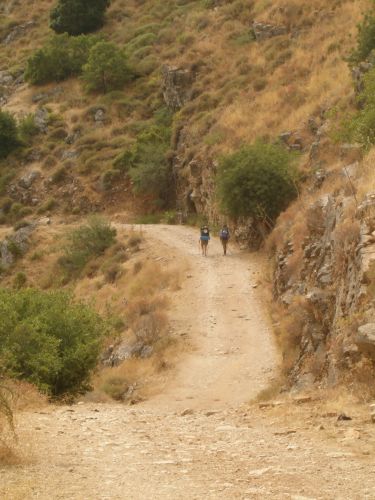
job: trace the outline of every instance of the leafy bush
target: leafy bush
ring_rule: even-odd
[[[171,132],[171,128],[163,125],[152,125],[139,134],[136,142],[133,147],[127,150],[119,157],[115,161],[115,167],[128,173],[132,181],[134,191],[138,193],[156,196],[162,204],[167,205],[173,191],[172,172],[171,165],[167,157],[167,154],[170,148]]]
[[[23,142],[27,144],[31,143],[33,137],[39,133],[39,129],[35,124],[35,116],[31,113],[25,117],[20,121],[18,129],[20,138]]]
[[[81,303],[75,303],[69,294],[59,291],[48,293],[33,289],[18,290],[0,289],[0,354],[1,364],[6,374],[35,384],[41,389],[53,395],[59,395],[83,391],[87,386],[91,370],[95,367],[99,355],[102,337],[106,329],[105,322],[89,307]]]
[[[55,198],[51,197],[50,197],[38,208],[37,213],[39,214],[43,214],[52,210],[58,206],[58,203]]]
[[[119,49],[116,45],[110,42],[99,42],[91,49],[87,64],[83,66],[83,79],[86,83],[88,90],[94,91],[107,92],[121,89],[127,81],[131,79],[133,75],[128,65],[126,57],[123,51]]]
[[[79,75],[82,71],[82,67],[88,61],[90,49],[101,39],[95,36],[87,36],[83,35],[73,38],[66,33],[54,36],[48,41],[44,47],[36,51],[28,60],[25,75],[25,79],[32,84],[44,84],[53,81],[61,81],[70,77]]]
[[[66,33],[75,36],[94,31],[102,27],[104,23],[104,18],[105,12],[110,2],[109,0],[58,0],[57,4],[51,12],[50,19],[50,27],[57,33]]]
[[[338,130],[332,132],[334,137],[337,141],[357,142],[367,147],[369,147],[375,143],[375,69],[373,69],[364,76],[364,90],[358,97],[361,104],[361,109],[358,111],[344,117],[339,126]]]
[[[362,23],[358,25],[357,46],[351,55],[350,62],[354,63],[358,63],[367,59],[370,54],[375,47],[375,16],[373,12],[371,12],[366,14]]]
[[[61,267],[70,275],[79,274],[91,258],[100,255],[116,241],[116,230],[104,219],[98,216],[93,216],[88,219],[87,224],[79,227],[71,232],[68,236],[68,245],[65,251],[65,255],[59,260]]]
[[[282,146],[258,142],[252,145],[244,147],[237,152],[223,158],[220,163],[217,176],[218,192],[222,208],[225,212],[234,217],[251,216],[259,220],[267,219],[274,222],[277,217],[297,195],[296,183],[296,174],[292,164],[293,157]]]
[[[119,170],[113,169],[109,169],[104,172],[101,177],[101,183],[103,190],[110,190],[113,186],[114,183],[119,180],[121,173]]]
[[[18,132],[17,128],[17,124],[14,118],[10,113],[0,110],[0,158],[4,158],[8,156],[11,152],[19,146]]]

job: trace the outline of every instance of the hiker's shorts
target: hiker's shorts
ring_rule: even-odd
[[[205,243],[209,243],[207,242],[211,239],[209,238],[211,237],[202,235],[200,238],[201,241]]]

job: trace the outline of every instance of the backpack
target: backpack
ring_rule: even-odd
[[[202,226],[201,231],[201,236],[205,236],[208,237],[209,235],[209,229],[207,228],[203,228]]]
[[[224,240],[225,240],[229,239],[229,230],[227,229],[222,229],[220,232],[220,238]]]

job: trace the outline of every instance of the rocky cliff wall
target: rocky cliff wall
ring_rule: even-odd
[[[375,347],[374,271],[375,257],[375,195],[369,194],[359,206],[350,196],[330,194],[321,196],[306,208],[306,234],[299,246],[293,238],[287,238],[276,252],[273,291],[274,297],[284,305],[285,312],[294,316],[295,322],[290,328],[295,328],[294,335],[289,332],[289,341],[283,345],[285,359],[293,341],[296,348],[293,366],[289,373],[293,383],[303,384],[315,382],[338,383],[349,373],[361,372],[366,367],[373,370]]]

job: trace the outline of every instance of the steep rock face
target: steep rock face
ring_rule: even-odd
[[[28,250],[29,244],[29,239],[31,235],[35,229],[36,225],[32,224],[18,230],[12,235],[0,242],[0,268],[5,269],[9,268],[15,261],[17,257],[23,254]]]
[[[162,69],[162,90],[164,99],[167,106],[173,111],[177,111],[189,100],[191,93],[192,83],[194,79],[192,72],[186,69],[165,65]]]
[[[306,214],[308,233],[302,244],[303,254],[301,267],[297,278],[291,279],[289,267],[294,258],[296,251],[289,240],[277,254],[274,278],[274,297],[281,301],[286,307],[296,310],[297,304],[299,313],[303,318],[298,344],[299,350],[298,359],[291,373],[292,381],[297,382],[307,373],[311,374],[312,359],[314,365],[313,380],[325,380],[331,383],[339,381],[341,369],[352,368],[362,362],[364,357],[374,359],[373,329],[362,324],[374,321],[375,315],[370,288],[372,284],[372,266],[375,262],[375,218],[373,212],[375,205],[375,197],[371,194],[357,209],[354,220],[349,223],[344,214],[345,205],[350,202],[349,198],[325,195],[308,208]]]

